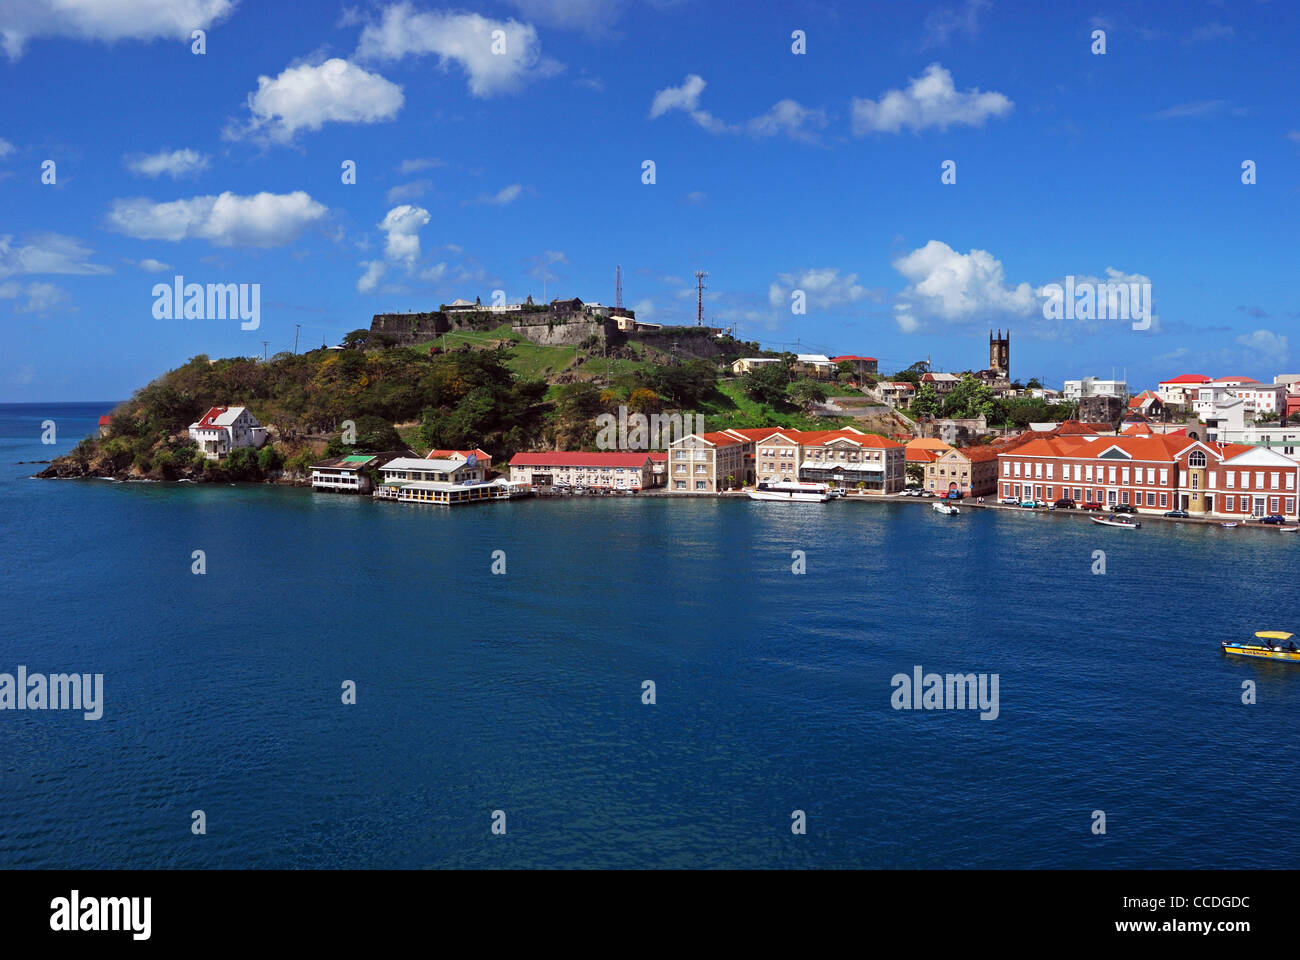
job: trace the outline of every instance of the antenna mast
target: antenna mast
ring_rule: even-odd
[[[702,298],[705,287],[704,279],[707,277],[707,271],[696,270],[694,274],[697,282],[697,326],[703,326],[702,313]]]
[[[616,284],[615,307],[616,311],[621,314],[623,309],[622,289],[621,278],[621,264],[616,267]]]

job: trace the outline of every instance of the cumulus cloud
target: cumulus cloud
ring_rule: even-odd
[[[118,232],[140,239],[178,241],[184,239],[205,239],[218,246],[280,246],[292,242],[306,227],[322,220],[329,210],[302,190],[283,195],[264,192],[249,196],[236,195],[228,191],[216,196],[209,195],[158,203],[146,198],[115,199],[108,214],[108,225]]]
[[[446,166],[445,162],[437,158],[411,158],[403,160],[397,168],[397,172],[403,175],[408,175],[412,173],[436,168]]]
[[[27,313],[44,313],[61,306],[68,301],[67,294],[61,289],[50,283],[36,282],[28,285],[25,290],[28,300],[24,305],[17,308],[18,312]]]
[[[650,116],[652,120],[672,111],[681,111],[687,113],[696,124],[713,133],[720,133],[729,129],[728,125],[713,115],[699,108],[700,97],[706,85],[706,81],[696,74],[688,74],[680,86],[665,88],[656,92],[651,105]]]
[[[766,113],[750,120],[747,125],[748,132],[757,137],[764,138],[784,134],[792,139],[815,143],[819,138],[817,132],[826,127],[828,119],[824,110],[808,108],[791,99],[782,99]]]
[[[138,267],[148,272],[166,272],[171,270],[172,266],[153,258],[146,258],[135,263]]]
[[[962,92],[956,89],[950,72],[935,62],[919,77],[913,78],[905,90],[889,90],[878,100],[854,98],[852,102],[852,131],[857,137],[873,133],[896,133],[905,128],[915,132],[927,129],[945,130],[951,126],[981,127],[988,118],[1007,116],[1015,106],[1009,98],[999,92],[981,92],[977,87]]]
[[[700,107],[701,94],[708,83],[698,75],[689,73],[679,86],[665,88],[656,92],[652,102],[649,117],[653,120],[671,112],[679,111],[688,115],[695,124],[714,134],[743,132],[760,139],[782,135],[805,142],[817,142],[819,130],[826,127],[828,120],[825,110],[805,107],[793,99],[784,99],[776,103],[765,113],[753,118],[744,124],[730,124]]]
[[[791,292],[797,289],[805,293],[809,306],[827,309],[840,307],[863,300],[879,301],[883,295],[858,284],[858,277],[856,273],[840,276],[838,268],[810,268],[798,273],[781,273],[769,287],[768,299],[772,307],[788,307],[791,301]]]
[[[357,280],[357,291],[362,292],[368,292],[374,289],[385,273],[386,265],[382,260],[372,260],[370,261],[361,261],[359,265],[366,268],[365,273]]]
[[[895,305],[895,319],[903,333],[917,330],[924,318],[932,318],[948,322],[981,321],[990,314],[1028,317],[1039,311],[1039,303],[1030,284],[1025,282],[1012,286],[1006,282],[1003,264],[987,251],[972,250],[965,254],[959,253],[941,241],[931,240],[925,246],[894,260],[892,266],[910,282]]]
[[[391,260],[403,261],[411,265],[419,257],[420,249],[419,230],[430,222],[429,212],[423,208],[407,204],[392,208],[378,226],[387,235],[385,255]]]
[[[1261,360],[1268,360],[1283,364],[1287,360],[1289,353],[1288,338],[1284,335],[1280,335],[1266,329],[1258,329],[1250,333],[1236,337],[1236,342]]]
[[[13,235],[0,235],[0,278],[25,274],[103,275],[114,272],[109,267],[88,262],[92,252],[76,238],[55,233],[42,233],[28,237],[26,243],[15,245]]]
[[[979,17],[981,10],[990,6],[989,0],[967,0],[963,7],[943,7],[932,10],[927,16],[923,26],[924,37],[921,45],[922,49],[945,45],[955,34],[964,34],[972,40],[979,34]]]
[[[369,23],[362,32],[356,55],[361,60],[396,60],[407,56],[438,55],[441,69],[447,70],[454,63],[465,72],[471,95],[482,98],[515,91],[532,79],[552,76],[563,70],[563,65],[542,55],[536,29],[531,25],[511,19],[498,21],[473,13],[417,12],[409,2],[400,2],[386,7],[378,23]]]
[[[188,41],[194,29],[206,29],[230,15],[237,6],[234,0],[65,0],[10,0],[0,6],[0,44],[11,61],[20,58],[28,41],[40,37],[62,37],[110,42],[125,39],[145,40],[168,39]]]
[[[129,155],[124,158],[127,167],[133,172],[146,177],[155,178],[165,174],[175,179],[196,174],[206,169],[209,164],[208,158],[200,153],[187,148],[172,151],[162,150],[155,154],[141,155]]]
[[[419,179],[406,183],[396,185],[388,190],[386,197],[389,205],[395,205],[418,199],[427,194],[432,187],[432,181],[427,179]]]
[[[1134,284],[1139,288],[1138,295],[1143,297],[1140,308],[1149,315],[1150,331],[1160,330],[1160,317],[1152,311],[1152,304],[1145,300],[1151,279],[1148,275],[1126,272],[1109,266],[1104,269],[1105,278],[1092,275],[1073,275],[1073,286],[1076,291],[1089,292],[1095,297],[1097,315],[1106,312],[1106,317],[1075,318],[1070,323],[1087,330],[1099,330],[1117,320],[1128,321],[1137,319],[1135,302],[1131,298]],[[1048,316],[1063,316],[1065,312],[1065,289],[1067,278],[1061,277],[1051,283],[1040,286],[1034,293],[1040,300],[1041,312]],[[1128,288],[1128,317],[1116,316],[1125,311],[1125,296],[1114,289],[1117,284]],[[1075,305],[1071,312],[1079,310],[1077,292]]]
[[[0,159],[4,159],[15,151],[13,144],[2,138],[0,138]]]
[[[421,270],[418,277],[422,280],[430,282],[440,282],[445,276],[449,266],[443,261]]]
[[[301,64],[287,68],[276,77],[259,76],[257,90],[247,96],[251,117],[243,127],[227,127],[226,136],[231,139],[262,133],[279,142],[288,142],[301,129],[316,131],[329,122],[368,124],[394,120],[404,104],[403,88],[344,59],[332,58],[317,65]]]

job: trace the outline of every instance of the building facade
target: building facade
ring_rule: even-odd
[[[267,442],[268,433],[246,407],[238,406],[211,407],[198,421],[189,425],[188,434],[195,441],[206,458],[215,460],[228,455],[233,450],[243,448],[260,448]]]
[[[656,486],[656,474],[651,454],[647,452],[597,452],[593,453],[558,451],[549,451],[538,453],[518,453],[509,461],[511,483],[546,488],[573,488],[638,491]]]
[[[924,489],[939,497],[948,497],[954,492],[963,497],[992,495],[997,492],[998,472],[998,450],[986,447],[953,448],[939,454],[934,461],[925,465]]]
[[[739,431],[725,431],[688,435],[670,443],[668,451],[667,473],[668,489],[672,493],[691,494],[717,493],[738,488],[753,481],[753,458],[754,442]]]

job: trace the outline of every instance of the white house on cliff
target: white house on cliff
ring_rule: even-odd
[[[229,454],[232,450],[245,447],[260,448],[267,442],[267,431],[245,407],[238,406],[210,408],[201,419],[189,426],[188,433],[208,459],[218,459]]]

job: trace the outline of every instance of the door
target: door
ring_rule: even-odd
[[[1107,504],[1113,506],[1116,504],[1117,498],[1117,492],[1113,489],[1109,489],[1107,492]]]
[[[1257,518],[1265,515],[1265,497],[1254,497],[1253,499],[1252,516]]]

